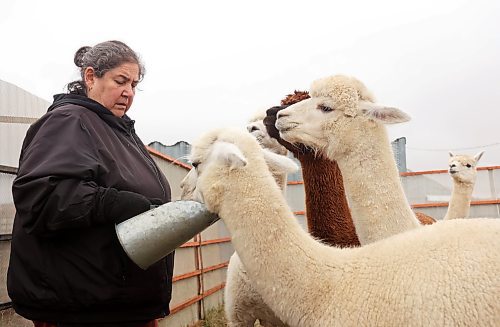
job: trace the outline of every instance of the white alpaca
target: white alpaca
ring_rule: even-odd
[[[263,148],[265,148],[277,154],[283,155],[287,156],[288,150],[280,144],[279,144],[277,140],[271,137],[267,132],[267,130],[262,120],[266,117],[266,111],[259,111],[251,118],[246,126],[247,130],[251,134],[256,138]]]
[[[260,296],[255,290],[236,252],[230,258],[227,272],[226,283],[224,293],[224,308],[229,327],[244,326],[253,326],[258,318],[261,326],[285,326],[275,315],[269,307],[265,304]],[[279,155],[286,156],[289,151],[279,144],[275,139],[270,137],[263,122],[265,116],[265,112],[259,112],[250,120],[246,127],[249,133],[254,136],[262,147]],[[288,167],[278,164],[271,164],[269,167],[272,175],[284,194],[286,190],[287,176],[291,169]]]
[[[451,152],[449,152],[450,157],[449,162],[449,172],[453,181],[453,189],[447,212],[444,218],[446,220],[450,219],[465,218],[469,217],[470,206],[473,190],[477,175],[477,164],[484,152],[480,152],[474,156],[464,155],[455,155]]]
[[[262,327],[274,326],[285,326],[275,315],[269,307],[264,302],[260,296],[255,290],[236,252],[230,258],[228,266],[224,296],[225,313],[228,321],[228,325],[232,327],[241,326],[254,326],[256,319],[258,319]],[[286,182],[287,174],[298,170],[298,166],[289,158],[285,156],[287,150],[282,147],[275,141],[277,145],[272,142],[264,128],[259,130],[256,136],[256,130],[247,126],[248,131],[258,140],[262,147],[262,151],[270,172],[275,180],[276,184],[284,194],[286,187]],[[182,194],[180,198],[185,199],[193,198],[194,188],[190,187],[195,184],[196,176],[196,170],[191,170],[181,183]]]
[[[236,251],[230,258],[227,272],[226,283],[224,291],[224,308],[228,325],[230,327],[240,327],[254,326],[256,320],[258,319],[261,326],[267,327],[276,326],[286,326],[264,302],[262,298],[253,285]]]
[[[267,167],[259,145],[248,133],[220,130],[207,134],[192,146],[191,160],[195,165],[189,187],[195,199],[204,201],[208,209],[221,217],[231,233],[233,244],[255,288],[279,319],[291,326],[360,326],[364,325],[383,326],[498,326],[500,322],[500,274],[500,221],[493,219],[459,220],[445,221],[399,234],[359,248],[338,248],[326,246],[314,240],[296,221]]]
[[[364,245],[421,226],[410,206],[404,193],[385,127],[382,123],[392,124],[408,121],[410,117],[398,109],[382,107],[373,103],[373,97],[363,84],[355,78],[338,75],[314,81],[310,90],[311,98],[299,102],[279,112],[276,124],[282,138],[291,143],[299,143],[309,147],[337,162],[343,176],[354,224],[360,243]]]
[[[253,135],[258,141],[263,148],[268,150],[279,155],[287,156],[288,152],[286,148],[279,144],[277,140],[269,136],[263,121],[266,115],[265,111],[258,111],[249,121],[246,127],[249,133]],[[287,172],[278,170],[279,171],[274,171],[270,170],[279,186],[284,192],[286,191],[287,177]],[[270,166],[270,169],[273,169],[273,166]]]

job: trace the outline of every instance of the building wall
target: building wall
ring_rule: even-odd
[[[174,159],[149,147],[148,148],[150,153],[155,162],[163,173],[167,176],[171,189],[172,201],[179,200],[181,195],[180,184],[182,180],[185,176],[191,167],[183,162],[177,161]]]
[[[188,162],[186,156],[190,153],[191,145],[184,141],[179,141],[172,145],[165,145],[157,141],[150,142],[148,146],[155,150],[165,154],[169,156],[174,159],[187,164]]]
[[[0,147],[0,165],[11,166],[15,167],[18,163],[22,142],[29,127],[36,119],[45,113],[48,107],[49,103],[10,83],[0,80],[0,140],[3,140]]]

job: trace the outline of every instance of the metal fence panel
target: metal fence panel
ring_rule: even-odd
[[[15,211],[15,207],[14,207],[11,188],[12,188],[12,183],[15,177],[16,176],[12,174],[0,173],[0,235],[11,234],[12,232],[12,228]]]

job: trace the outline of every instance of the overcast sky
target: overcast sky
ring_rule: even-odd
[[[72,58],[78,47],[112,39],[124,41],[141,54],[147,73],[129,113],[136,123],[138,133],[146,144],[155,140],[170,145],[180,140],[191,142],[200,134],[215,127],[242,125],[254,112],[278,104],[281,98],[296,89],[307,90],[312,80],[338,73],[356,76],[371,89],[380,103],[398,107],[412,116],[411,122],[389,127],[390,138],[407,137],[407,165],[411,170],[447,169],[448,149],[461,153],[473,154],[485,150],[480,165],[500,165],[500,1],[473,0],[365,1],[174,1],[21,1],[3,0],[0,6],[0,78],[50,101],[53,94],[63,92],[66,83],[79,77]]]

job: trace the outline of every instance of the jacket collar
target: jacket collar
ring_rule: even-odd
[[[104,121],[111,127],[122,131],[126,133],[134,133],[134,125],[135,121],[131,119],[125,114],[122,118],[114,116],[112,112],[103,106],[99,103],[87,97],[82,95],[72,94],[57,94],[52,97],[54,97],[54,101],[47,111],[49,112],[57,108],[67,104],[72,104],[85,107],[95,113]]]

